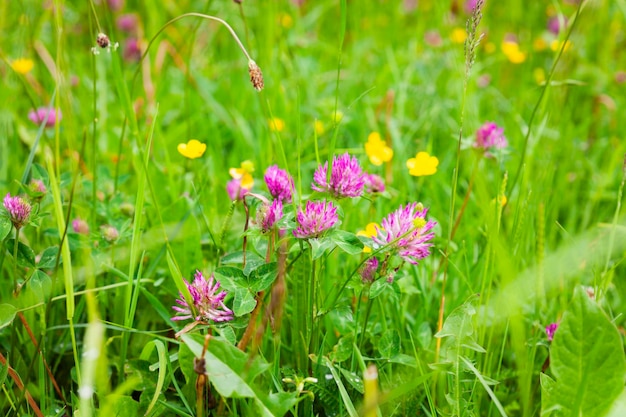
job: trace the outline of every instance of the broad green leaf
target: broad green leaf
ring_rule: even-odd
[[[246,277],[243,272],[240,268],[232,267],[219,267],[214,271],[214,275],[216,279],[220,282],[222,288],[228,291],[232,291],[233,292],[241,288],[246,288],[247,290],[248,285]]]
[[[0,216],[0,240],[4,240],[8,235],[12,229],[12,224],[10,220],[7,216]]]
[[[270,417],[284,416],[287,412],[296,402],[295,393],[277,393],[267,394],[265,389],[259,389],[252,383],[259,374],[269,369],[269,365],[257,355],[251,361],[246,354],[227,342],[219,338],[211,338],[204,356],[207,373],[210,381],[221,396],[228,398],[252,398],[257,408],[258,415]],[[185,334],[181,336],[185,344],[196,357],[201,357],[204,341],[197,335]]]
[[[352,354],[354,347],[355,339],[352,333],[345,336],[341,337],[335,346],[334,346],[330,356],[333,362],[338,363],[342,362],[350,358]]]
[[[18,242],[17,255],[17,262],[19,266],[24,267],[31,268],[35,266],[35,255],[32,249],[26,245],[21,242]],[[14,251],[15,239],[8,239],[5,244],[5,247],[11,255]]]
[[[400,351],[400,347],[401,339],[400,334],[396,331],[398,330],[390,329],[384,332],[378,343],[378,349],[383,358],[390,358],[397,355]]]
[[[13,305],[7,304],[0,304],[0,329],[1,329],[11,324],[15,317],[17,310]]]
[[[235,316],[240,317],[251,312],[255,308],[256,304],[256,301],[253,294],[246,288],[237,288],[234,292],[233,311]]]
[[[56,246],[52,246],[45,249],[40,258],[39,262],[37,263],[37,267],[41,269],[50,269],[55,267],[57,255],[60,249]]]
[[[315,260],[323,256],[326,251],[333,247],[333,243],[330,239],[326,238],[320,238],[318,239],[310,239],[309,242],[310,243],[312,252],[311,259]]]
[[[355,389],[362,394],[364,393],[364,386],[363,379],[358,375],[354,373],[340,367],[336,366],[339,370],[347,382]]]
[[[27,287],[32,291],[36,298],[38,302],[43,302],[49,297],[51,293],[52,283],[51,278],[44,272],[40,270],[36,270],[31,277],[28,282]]]
[[[369,292],[369,299],[373,299],[379,296],[383,292],[387,289],[390,288],[390,284],[384,279],[379,279],[375,281],[374,281],[371,286]]]
[[[254,269],[249,275],[250,289],[253,292],[258,292],[263,291],[270,287],[276,278],[277,274],[277,262],[270,262],[272,263],[263,264]]]
[[[555,382],[548,394],[554,402],[553,406],[561,410],[563,415],[598,416],[605,415],[624,388],[624,376],[626,372],[626,363],[621,336],[615,326],[595,302],[587,294],[582,288],[577,287],[573,299],[564,315],[555,334],[550,351],[550,366]]]
[[[357,237],[355,234],[337,229],[334,233],[330,236],[333,242],[341,249],[347,253],[354,255],[357,255],[362,253],[364,245]]]

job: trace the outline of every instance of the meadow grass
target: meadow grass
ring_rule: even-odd
[[[474,14],[460,1],[337,1],[223,2],[186,0],[160,3],[125,1],[75,2],[0,2],[0,101],[0,191],[5,205],[0,217],[0,387],[0,409],[4,415],[61,416],[65,415],[384,416],[424,415],[437,416],[625,415],[626,409],[624,344],[626,221],[622,210],[626,147],[622,130],[626,80],[624,48],[626,2],[618,1],[481,2]],[[384,178],[385,190],[347,198],[311,189],[316,169],[327,161],[349,178],[352,169],[332,159],[346,153],[355,156],[363,170]],[[340,219],[328,231],[298,239],[299,212],[309,201],[332,201]],[[283,218],[261,230],[274,199],[262,176],[274,164],[294,178],[293,198],[282,201]],[[378,239],[393,228],[379,225],[390,213],[413,202],[428,209],[422,217],[412,214],[409,226],[383,243],[358,233],[376,221]],[[432,225],[431,253],[412,265],[398,250],[414,232],[424,236]],[[200,305],[192,282],[197,271],[220,282],[220,290],[202,290],[214,299],[224,290],[223,307]],[[476,134],[487,121],[503,129],[507,147],[477,148]],[[372,131],[394,152],[391,160],[375,166],[365,146]],[[46,105],[61,110],[55,124],[29,120],[29,111]],[[15,205],[3,196],[22,195],[32,208],[23,226],[17,222]],[[248,173],[255,181],[246,198],[230,198],[226,184],[242,185]],[[229,317],[175,320],[175,305],[193,315],[218,311]],[[263,70],[264,88],[258,92],[250,82],[250,59]],[[111,45],[102,49],[96,42],[99,33],[106,34]],[[371,280],[362,277],[375,258],[378,263]],[[557,34],[546,29],[551,18],[561,23]],[[545,331],[551,322],[559,325],[553,336]]]

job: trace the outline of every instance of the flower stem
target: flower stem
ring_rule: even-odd
[[[19,236],[20,228],[16,226],[15,231],[15,236],[13,256],[14,260],[13,286],[13,293],[14,297],[17,297],[18,293],[17,276],[17,259],[19,240]]]

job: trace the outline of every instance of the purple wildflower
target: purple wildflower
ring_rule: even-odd
[[[21,196],[17,196],[11,197],[10,193],[8,193],[3,200],[3,204],[5,208],[8,212],[10,219],[16,229],[20,229],[21,228],[28,223],[30,217],[31,211],[31,206],[29,202]]]
[[[555,333],[558,328],[559,324],[557,323],[552,323],[548,325],[547,325],[545,329],[548,341],[552,341]]]
[[[32,179],[29,185],[29,189],[33,192],[35,193],[44,194],[48,191],[45,185],[42,180],[38,179]]]
[[[369,283],[373,282],[379,265],[379,261],[376,257],[372,257],[367,260],[364,264],[360,271],[361,278],[363,283]]]
[[[45,127],[54,127],[56,123],[61,121],[62,117],[61,111],[50,107],[41,107],[35,110],[31,110],[28,115],[29,120],[38,125],[45,121]]]
[[[564,28],[563,27],[567,26],[567,19],[563,16],[554,16],[548,20],[547,27],[548,31],[554,34],[555,35],[559,35],[560,31]],[[563,23],[563,25],[560,24]]]
[[[124,14],[117,17],[116,24],[119,30],[131,34],[135,34],[138,23],[138,19],[137,15],[133,14]]]
[[[422,207],[416,203],[411,203],[405,207],[401,206],[382,220],[382,227],[378,229],[377,235],[373,236],[374,248],[379,248],[387,245],[402,258],[410,263],[415,264],[420,260],[428,256],[430,252],[429,248],[433,245],[429,241],[434,237],[434,233],[430,231],[437,224],[433,220],[425,220],[428,209]]]
[[[508,143],[506,138],[503,134],[503,128],[498,127],[494,122],[486,122],[476,131],[476,138],[475,147],[487,150],[494,147],[499,149],[507,147]]]
[[[351,197],[357,197],[362,194],[365,181],[363,172],[356,157],[352,157],[347,153],[334,157],[330,177],[330,182],[327,183],[328,161],[318,167],[314,174],[314,182],[311,189],[322,192],[328,192],[336,198]]]
[[[123,52],[123,57],[126,61],[131,62],[137,62],[141,60],[142,54],[141,50],[139,46],[139,41],[135,38],[130,38],[126,40]]]
[[[379,176],[375,174],[365,174],[364,179],[364,184],[365,192],[370,193],[381,193],[385,191],[385,184],[383,179]]]
[[[78,218],[76,218],[72,220],[72,228],[74,232],[80,234],[84,235],[88,235],[90,230],[89,231],[89,226],[87,222],[85,220]]]
[[[465,12],[468,14],[472,14],[477,4],[477,0],[466,0],[464,6]]]
[[[230,199],[233,201],[238,201],[242,200],[247,193],[250,190],[242,186],[241,182],[241,178],[234,178],[227,183],[226,189]]]
[[[285,170],[280,169],[276,164],[268,168],[265,173],[264,178],[269,191],[273,198],[289,203],[292,201],[292,191],[294,187],[293,179],[290,176]]]
[[[231,320],[234,318],[232,310],[225,306],[223,302],[227,294],[224,290],[218,293],[220,287],[220,283],[214,279],[213,273],[207,281],[201,272],[197,270],[194,276],[194,280],[192,284],[185,280],[184,281],[191,295],[194,309],[189,305],[181,292],[176,302],[183,307],[174,306],[172,307],[176,312],[185,314],[180,316],[175,316],[171,320],[178,320],[193,319],[197,321],[206,321],[223,322]],[[192,316],[195,308],[197,316]]]
[[[305,209],[299,208],[296,218],[298,226],[293,232],[295,238],[315,238],[320,236],[327,230],[334,226],[338,220],[337,210],[333,203],[324,201],[307,201]]]
[[[262,232],[265,233],[269,231],[273,228],[277,221],[281,219],[283,215],[283,205],[281,201],[277,199],[272,201],[272,203],[263,203],[263,204],[257,213],[257,223],[261,229]]]

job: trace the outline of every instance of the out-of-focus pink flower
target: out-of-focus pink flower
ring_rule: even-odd
[[[76,218],[72,220],[72,228],[74,232],[80,234],[85,235],[89,235],[90,230],[89,227],[88,223],[84,220],[79,218]]]
[[[60,122],[62,118],[62,114],[60,110],[56,110],[50,107],[41,107],[35,110],[31,110],[28,115],[29,120],[38,125],[45,122],[45,127],[49,128],[54,127],[56,123]]]
[[[385,191],[385,183],[383,179],[379,176],[375,174],[365,174],[364,179],[364,186],[365,192],[370,193],[381,193]]]
[[[229,198],[233,201],[238,201],[242,200],[247,193],[248,193],[249,189],[242,186],[242,182],[241,178],[237,179],[238,178],[234,178],[228,182],[226,188]]]
[[[132,62],[136,62],[141,60],[142,54],[141,50],[139,46],[139,41],[135,38],[128,38],[124,44],[123,57],[126,61]]]
[[[555,333],[558,328],[559,324],[557,323],[552,323],[548,325],[547,325],[545,329],[548,341],[552,341]]]
[[[492,122],[486,122],[477,130],[476,135],[475,147],[485,150],[492,148],[502,149],[508,146],[507,140],[503,133],[503,128],[501,128]]]
[[[360,271],[361,278],[363,283],[369,283],[373,282],[379,265],[379,261],[376,257],[372,257],[366,261]]]
[[[126,33],[132,34],[136,34],[136,31],[138,23],[138,16],[135,14],[123,14],[118,17],[116,21],[116,26],[117,24],[118,29]]]

